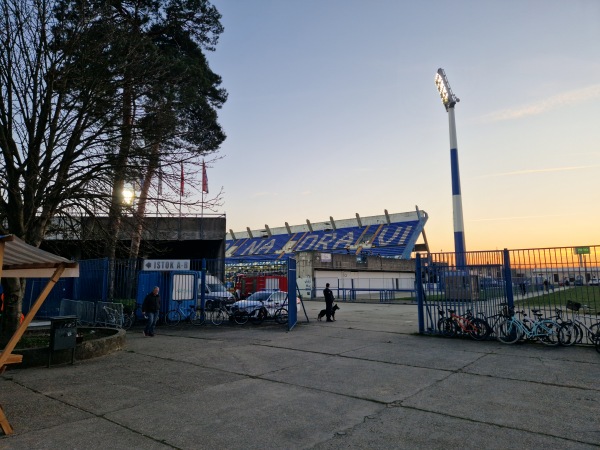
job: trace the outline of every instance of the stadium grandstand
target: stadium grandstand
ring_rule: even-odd
[[[306,224],[291,226],[286,222],[284,227],[271,228],[266,224],[264,229],[256,230],[247,229],[241,232],[229,231],[226,236],[225,256],[228,261],[259,259],[282,259],[300,252],[315,251],[330,253],[365,255],[401,259],[410,259],[414,251],[429,251],[424,229],[428,217],[426,212],[417,208],[411,212],[389,214],[385,209],[383,215],[362,217],[357,213],[353,219],[334,220],[331,216],[329,221],[312,223],[307,219]],[[417,244],[420,236],[423,236],[423,243]]]

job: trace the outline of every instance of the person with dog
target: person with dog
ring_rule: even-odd
[[[326,321],[329,322],[333,322],[332,317],[331,319],[334,299],[334,297],[333,293],[330,288],[330,284],[326,282],[326,287],[323,291],[324,297],[325,297],[326,311]]]
[[[144,330],[144,336],[154,337],[154,332],[155,326],[158,321],[159,314],[160,308],[160,302],[159,287],[155,286],[152,291],[146,296],[142,305],[142,312],[148,319],[146,326]]]

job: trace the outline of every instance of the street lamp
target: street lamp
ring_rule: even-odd
[[[455,253],[457,267],[465,267],[466,263],[465,252],[466,252],[463,215],[460,182],[456,130],[454,110],[455,105],[460,101],[454,94],[451,89],[443,69],[439,68],[435,77],[435,83],[441,98],[443,104],[448,114],[449,122],[450,140],[451,172],[452,186]]]
[[[133,205],[134,200],[135,196],[135,192],[132,186],[128,185],[126,185],[125,187],[124,185],[122,192],[123,200],[123,204],[127,206],[129,206]]]

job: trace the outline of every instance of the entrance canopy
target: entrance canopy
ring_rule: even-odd
[[[30,245],[13,235],[0,236],[0,262],[1,264],[0,277],[9,278],[49,278],[53,276],[57,268],[64,267],[61,277],[79,277],[79,271],[78,263],[42,250]]]

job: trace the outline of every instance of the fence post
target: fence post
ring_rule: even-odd
[[[202,259],[201,272],[201,290],[200,294],[201,302],[200,306],[201,310],[204,310],[205,306],[205,291],[206,291],[205,287],[206,279],[207,263],[205,258]]]
[[[111,277],[110,270],[111,270],[110,259],[108,258],[104,258],[104,270],[102,284],[102,290],[101,301],[107,301],[109,297],[110,277]]]
[[[422,266],[421,257],[419,253],[417,253],[416,258],[416,265],[415,267],[416,271],[415,276],[416,290],[418,306],[418,319],[419,333],[424,333],[424,315],[423,313],[424,303],[423,299],[424,295],[422,280]]]
[[[510,254],[507,248],[503,249],[503,257],[505,288],[507,299],[508,307],[512,309],[514,306],[514,298],[512,278],[510,262]]]

